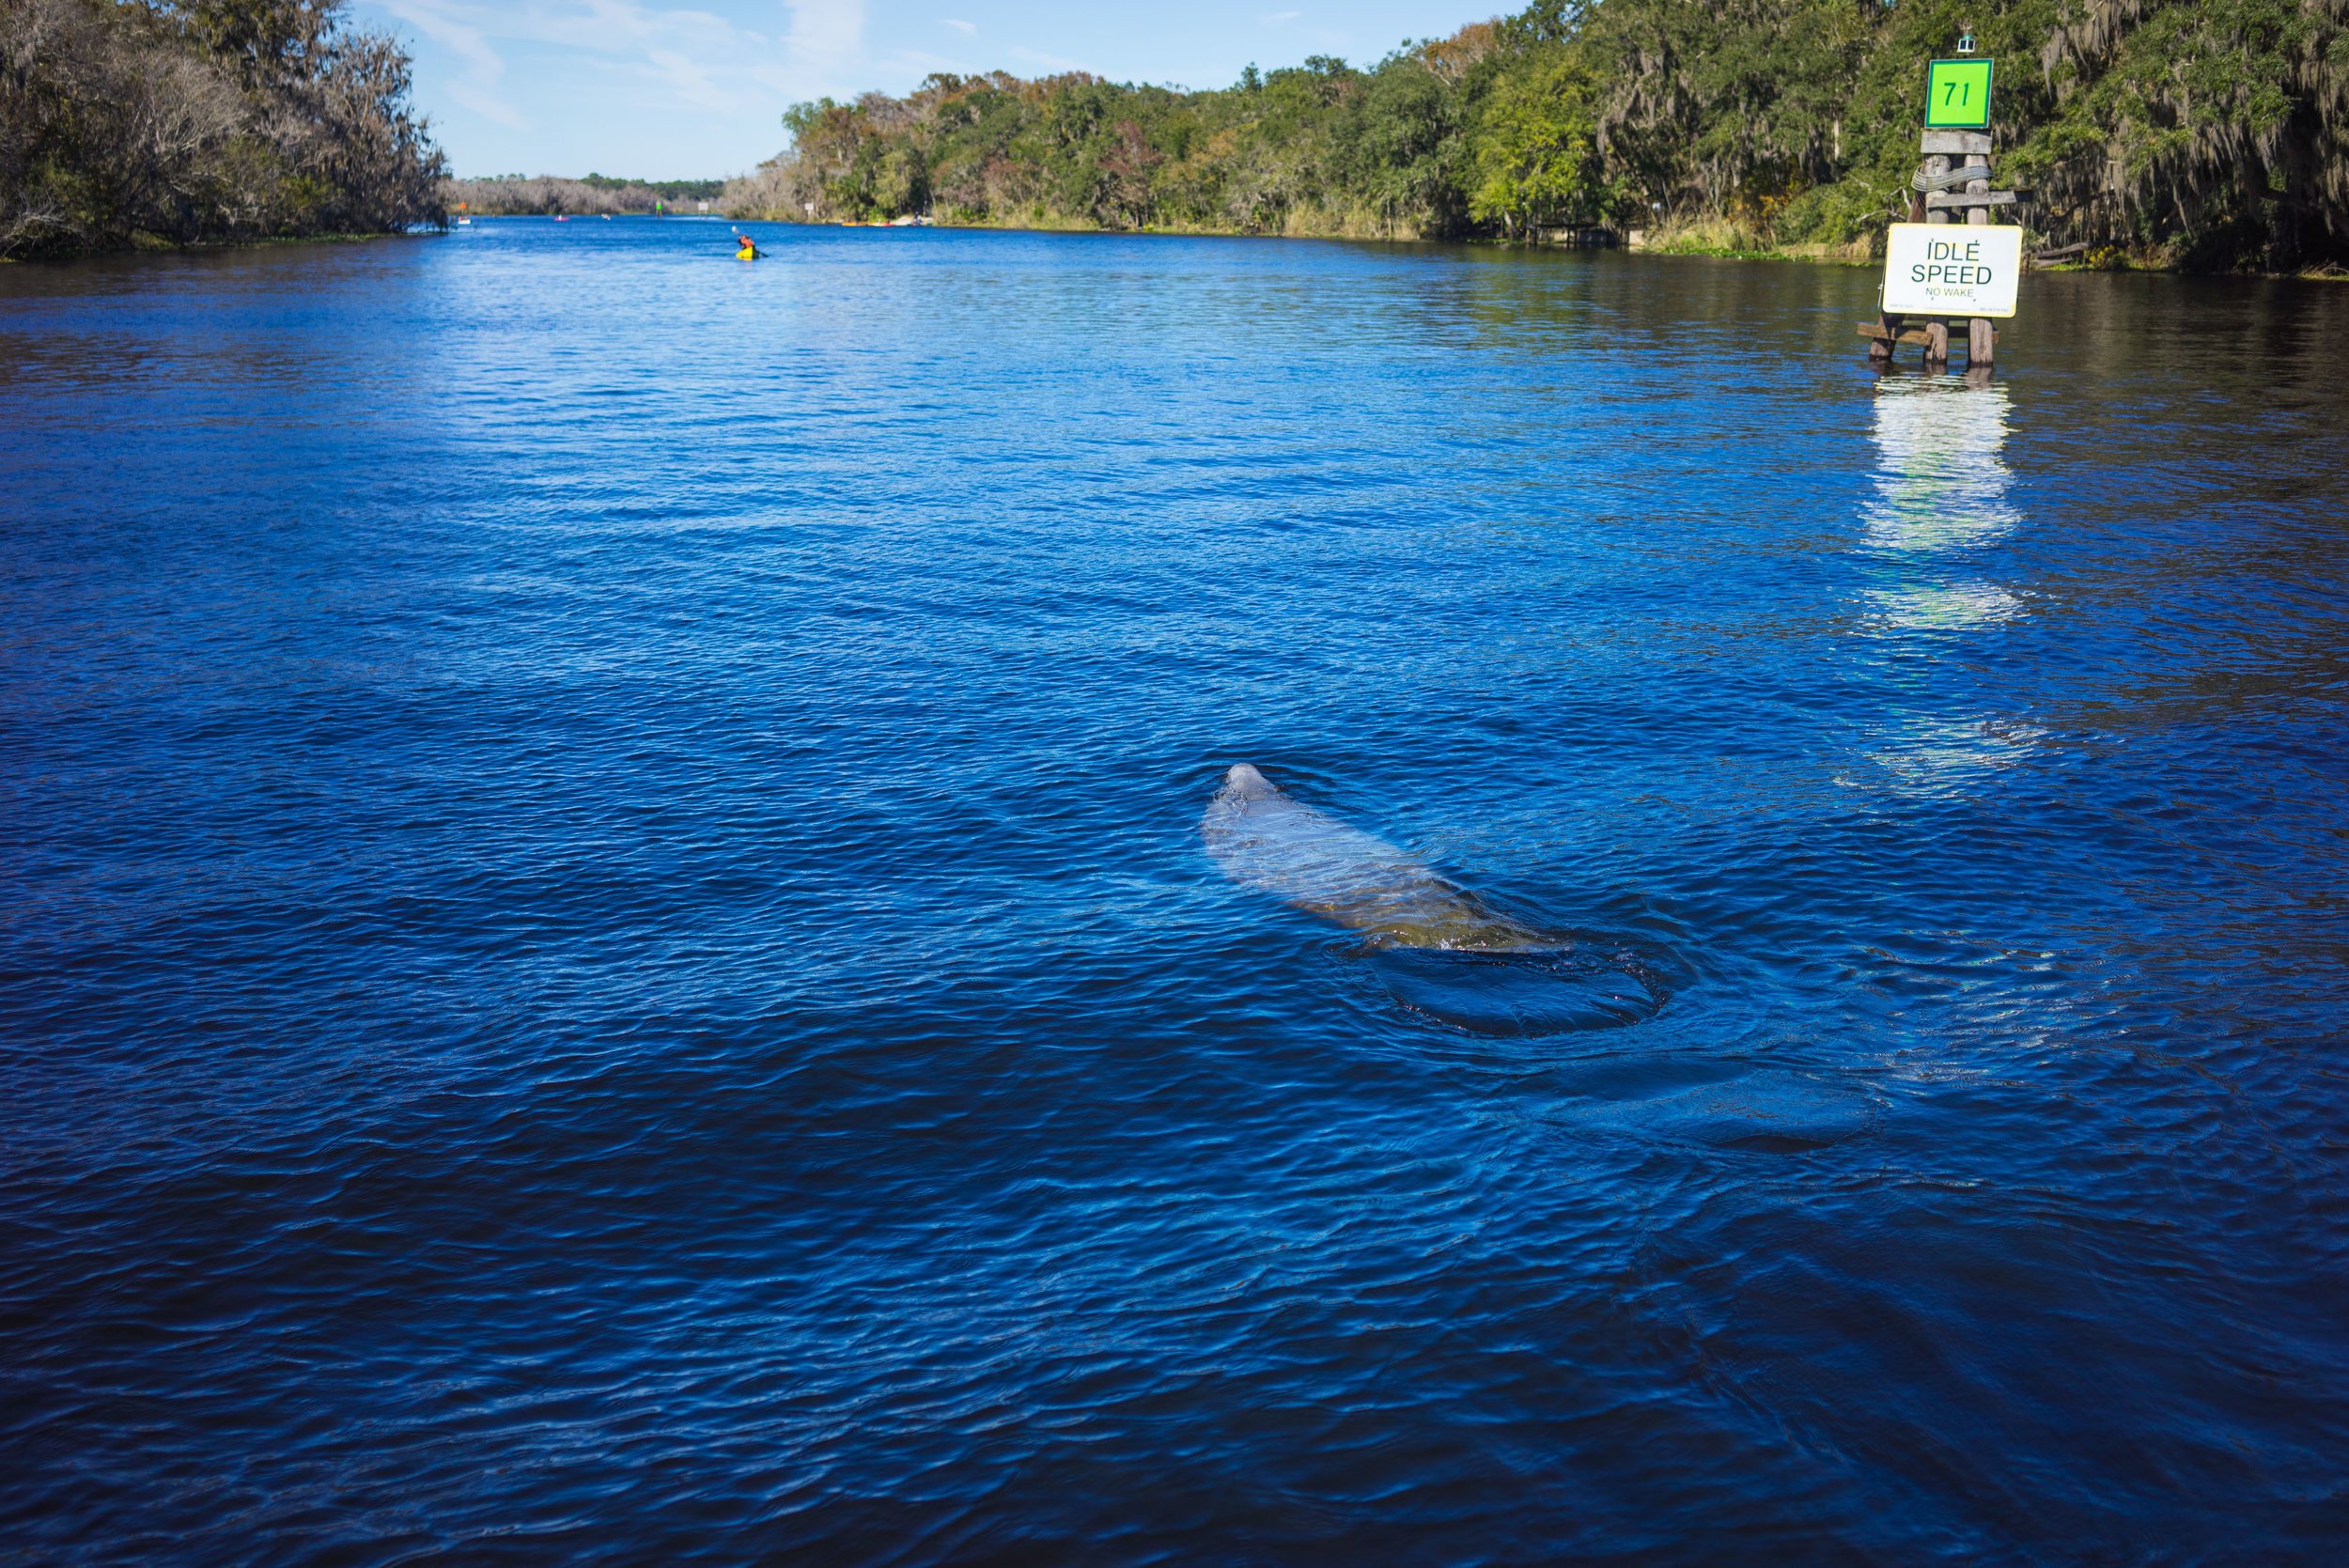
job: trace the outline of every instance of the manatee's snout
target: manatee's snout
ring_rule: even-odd
[[[1224,788],[1227,794],[1242,799],[1273,794],[1278,792],[1254,766],[1243,763],[1233,766],[1227,770]]]

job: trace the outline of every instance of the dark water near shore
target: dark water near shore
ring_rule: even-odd
[[[949,233],[779,232],[743,267],[712,225],[506,223],[431,241],[0,272],[0,1531],[23,1561],[2326,1561],[2349,1539],[2349,294],[2322,287],[2034,277],[1995,385],[1866,370],[1851,328],[1873,299],[1864,272],[1604,256]],[[1239,760],[1532,921],[1655,965],[1669,998],[1645,1022],[1566,1029],[1508,963],[1365,956],[1357,938],[1219,876],[1197,830],[1223,768]]]

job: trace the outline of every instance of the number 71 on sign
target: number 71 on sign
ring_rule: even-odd
[[[1935,59],[1929,64],[1926,126],[1930,129],[1987,129],[1989,122],[1993,62],[1983,58]]]

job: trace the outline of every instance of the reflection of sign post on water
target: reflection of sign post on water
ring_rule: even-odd
[[[1890,364],[1899,342],[1921,343],[1927,365],[1947,364],[1952,318],[1967,320],[1968,368],[1985,368],[1995,360],[1995,319],[2014,317],[2021,261],[2020,227],[1992,225],[1992,209],[2015,205],[2016,192],[1990,190],[1992,61],[1971,57],[1974,46],[1970,32],[1960,39],[1956,58],[1932,60],[1927,69],[1923,166],[1914,179],[1908,223],[1890,225],[1880,318],[1859,329],[1870,340],[1870,360]],[[1921,326],[1905,326],[1909,317],[1924,317]],[[1962,211],[1966,227],[1955,226]]]

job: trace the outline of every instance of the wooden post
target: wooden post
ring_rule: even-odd
[[[1934,152],[1925,159],[1924,171],[1929,182],[1937,182],[1948,175],[1952,166],[1952,159],[1945,154]],[[1928,210],[1924,220],[1930,225],[1940,225],[1950,221],[1947,210]],[[1935,183],[1934,188],[1938,189],[1938,184]]]
[[[1995,329],[1991,320],[1976,317],[1968,321],[1968,367],[1990,365],[1995,360]],[[1965,171],[1969,177],[1965,189],[1969,195],[1987,197],[1990,189],[1989,180],[1991,172],[1986,152],[1977,152],[1967,155]],[[1967,221],[1969,226],[1986,226],[1990,222],[1990,211],[1986,206],[1977,206],[1968,210]]]
[[[1992,207],[2013,207],[2020,192],[1990,189],[1990,65],[1975,58],[1937,58],[1926,71],[1924,161],[1907,203],[1907,222],[1942,225],[1966,213],[1968,225],[1986,225]],[[1895,254],[1917,269],[1909,277],[1893,278],[1891,255],[1884,273],[1884,299],[1899,295],[1907,305],[1950,307],[1960,301],[2004,302],[2004,287],[1985,297],[1995,280],[1989,272],[1943,272],[1939,263],[1972,250],[1977,259],[1982,247],[1953,244],[1930,235],[1900,235]],[[1901,343],[1924,343],[1924,363],[1935,371],[1950,367],[1950,328],[1955,321],[1945,314],[1923,318],[1903,334],[1900,317],[1879,305],[1875,324],[1859,324],[1871,364],[1891,364]],[[1999,333],[1987,317],[1956,317],[1967,323],[1967,380],[1988,375],[1999,347]],[[1959,56],[1972,56],[1974,39],[1969,34],[1956,44]]]
[[[2015,205],[2018,192],[1990,190],[1992,138],[1986,129],[1929,128],[1924,132],[1921,149],[1925,156],[1909,206],[1912,223],[1921,217],[1927,225],[1954,225],[1961,210],[1969,225],[1991,225],[1993,208]],[[1927,367],[1946,368],[1952,318],[1947,316],[1921,318],[1904,334],[1903,316],[1880,309],[1877,322],[1859,326],[1860,335],[1870,338],[1870,362],[1883,366],[1895,359],[1900,341],[1922,342]],[[1963,318],[1969,367],[1987,374],[1995,359],[1998,333],[1991,318]],[[1986,72],[1974,83],[1986,93],[1989,81]],[[1935,62],[1935,71],[1960,62]],[[1934,299],[1936,290],[1927,288],[1923,297]],[[1888,272],[1885,287],[1889,293],[1892,281]]]
[[[1926,325],[1927,341],[1924,350],[1924,361],[1929,365],[1946,365],[1948,358],[1948,325],[1946,320],[1935,319]],[[1951,158],[1939,152],[1926,157],[1924,168],[1929,183],[1938,190],[1937,181],[1951,171]],[[1928,225],[1942,225],[1949,222],[1949,213],[1943,210],[1934,210],[1929,207],[1925,220]]]
[[[1895,359],[1897,342],[1902,329],[1903,316],[1891,313],[1880,313],[1879,323],[1883,335],[1870,340],[1869,354],[1870,362],[1888,365]]]

